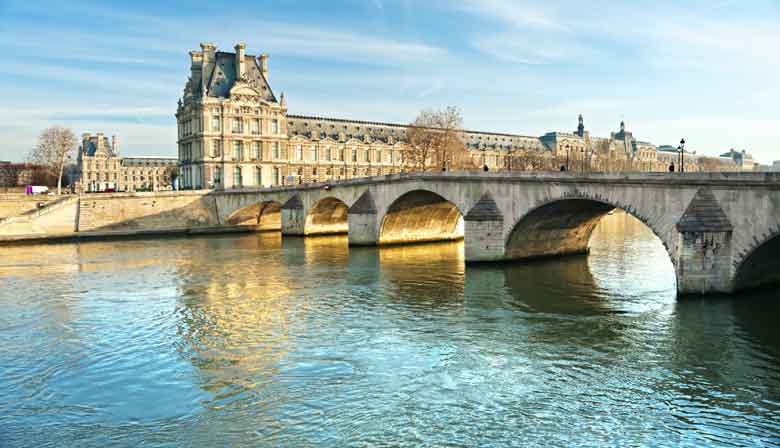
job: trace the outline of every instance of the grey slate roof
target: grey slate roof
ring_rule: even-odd
[[[353,138],[364,141],[367,135],[371,141],[380,141],[390,144],[400,141],[406,141],[406,131],[409,125],[396,123],[378,122],[300,115],[288,114],[288,135],[292,137],[299,136],[314,139],[330,138],[336,141],[342,141],[341,136],[346,140]],[[465,144],[470,148],[483,149],[506,149],[517,147],[542,149],[543,145],[537,137],[502,133],[495,133],[465,130],[464,135]]]
[[[235,84],[237,77],[235,62],[235,53],[216,52],[215,57],[215,62],[208,64],[204,69],[203,76],[208,79],[207,86],[207,96],[212,97],[227,98],[231,89]],[[268,82],[263,76],[257,61],[255,57],[251,55],[245,55],[246,77],[249,83],[260,91],[264,100],[272,102],[276,102],[276,98]]]
[[[717,201],[711,189],[707,188],[700,188],[687,208],[676,227],[679,232],[728,232],[733,230],[733,227],[725,213]]]

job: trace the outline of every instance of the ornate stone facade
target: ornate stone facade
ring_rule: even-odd
[[[238,43],[232,53],[218,51],[213,44],[202,42],[200,51],[191,51],[191,73],[177,108],[178,150],[182,188],[236,188],[244,186],[273,186],[397,173],[402,169],[402,152],[406,150],[406,125],[289,114],[284,93],[277,97],[269,84],[268,55],[253,56],[245,53],[246,44]],[[621,121],[620,130],[607,138],[591,137],[580,115],[577,130],[572,133],[552,132],[539,137],[463,130],[462,138],[476,166],[492,170],[558,169],[604,171],[667,171],[676,159],[660,151],[651,143],[636,140]],[[686,171],[697,171],[696,154],[686,153]]]
[[[80,192],[135,191],[151,190],[155,191],[172,189],[172,175],[178,164],[177,158],[171,157],[130,157],[120,158],[119,153],[119,141],[116,135],[112,136],[110,140],[102,132],[95,135],[85,132],[82,136],[82,143],[78,151],[77,162],[80,174],[76,189]]]

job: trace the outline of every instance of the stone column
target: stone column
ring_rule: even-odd
[[[733,227],[709,188],[700,188],[676,226],[678,237],[676,271],[678,295],[717,293],[730,293],[733,287],[731,283],[730,272],[732,257],[731,242]]]
[[[348,210],[348,233],[349,245],[377,245],[378,241],[378,227],[376,206],[370,191],[366,190],[360,197]]]
[[[466,262],[498,261],[503,259],[505,255],[505,244],[503,236],[503,216],[489,192],[486,192],[467,214],[464,218],[464,234],[465,256]]]
[[[304,207],[300,198],[297,194],[281,206],[281,229],[282,235],[299,236],[304,236],[304,228],[306,219],[306,215]]]

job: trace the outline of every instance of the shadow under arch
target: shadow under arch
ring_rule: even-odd
[[[736,266],[734,281],[734,291],[754,288],[765,285],[770,284],[780,283],[780,264],[777,260],[777,254],[780,253],[780,233],[776,233],[765,240],[753,248]]]
[[[304,235],[325,235],[344,234],[348,233],[348,205],[339,199],[334,197],[327,197],[319,200],[315,203],[307,214],[304,229]]]
[[[390,205],[381,222],[378,241],[380,245],[459,240],[463,238],[464,225],[462,212],[455,205],[436,193],[426,190],[412,190],[400,196]]]
[[[259,231],[281,230],[281,208],[282,204],[276,201],[265,201],[259,203],[253,204],[235,211],[224,221],[229,225],[254,227]]]
[[[603,217],[614,210],[621,210],[645,225],[659,240],[673,265],[677,264],[667,243],[659,232],[643,217],[639,215],[631,208],[599,199],[580,197],[550,199],[543,202],[519,218],[515,223],[505,241],[505,253],[507,259],[527,259],[588,253],[590,240],[593,232]]]

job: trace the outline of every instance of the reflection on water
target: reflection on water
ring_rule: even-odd
[[[594,233],[591,255],[528,263],[465,267],[462,242],[380,248],[348,248],[346,236],[282,239],[278,233],[13,247],[0,250],[0,446],[223,445],[338,446],[343,445],[592,446],[766,446],[780,443],[780,331],[775,323],[780,304],[775,290],[736,297],[675,301],[674,271],[662,245],[644,226],[623,213],[607,216]]]

